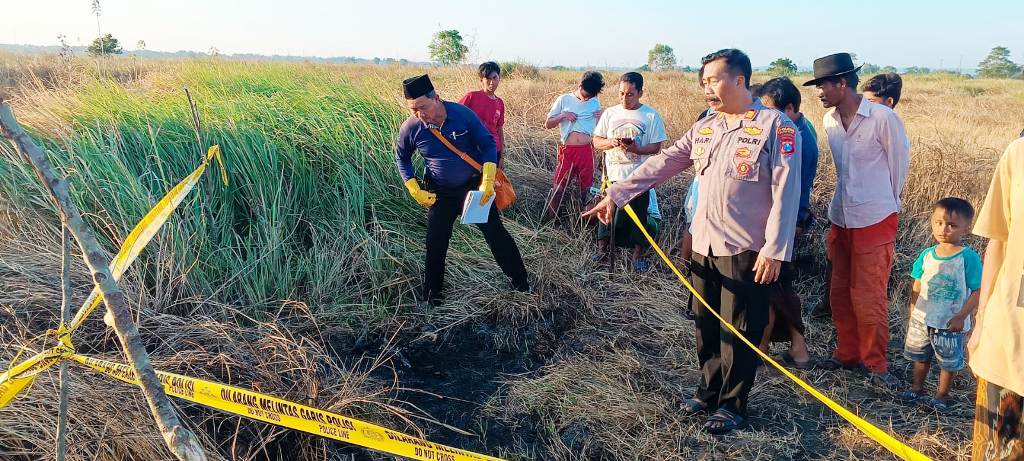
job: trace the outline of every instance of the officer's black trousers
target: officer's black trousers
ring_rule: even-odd
[[[711,409],[722,407],[741,415],[745,415],[749,393],[754,383],[759,358],[753,350],[736,337],[698,301],[693,302],[696,316],[696,347],[702,374],[695,397],[709,404]],[[769,317],[769,285],[755,284],[753,268],[757,257],[756,252],[748,251],[732,256],[704,256],[695,252],[693,256],[692,279],[695,290],[714,308],[742,334],[756,345],[760,342]]]
[[[436,302],[442,299],[445,269],[445,262],[455,221],[461,213],[468,187],[457,189],[434,189],[438,199],[428,210],[426,239],[425,278],[422,296],[427,300]],[[506,276],[510,277],[513,288],[522,291],[528,290],[527,272],[516,242],[504,227],[496,206],[492,206],[488,221],[482,224],[475,224],[481,231],[496,261]]]

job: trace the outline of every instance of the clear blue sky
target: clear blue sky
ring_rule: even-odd
[[[776,57],[789,57],[802,67],[809,67],[815,57],[838,51],[854,51],[862,61],[883,65],[957,68],[962,58],[964,68],[974,68],[994,45],[1010,47],[1014,61],[1024,62],[1024,34],[1020,26],[1024,13],[1024,2],[987,0],[955,1],[849,1],[727,2],[750,5],[725,8],[712,2],[571,0],[476,1],[320,0],[188,0],[166,1],[136,0],[101,0],[100,24],[104,33],[113,33],[129,51],[142,39],[149,50],[170,51],[185,50],[206,51],[215,46],[221,53],[243,53],[404,58],[419,61],[429,60],[426,46],[432,34],[442,28],[460,30],[475,48],[474,59],[522,60],[539,65],[637,66],[645,63],[647,50],[660,41],[674,48],[680,65],[695,65],[701,55],[723,47],[737,47],[749,53],[755,66],[765,65]],[[85,45],[96,36],[97,25],[88,0],[4,0],[4,27],[0,27],[0,43],[55,45],[57,34],[65,34],[72,45]]]

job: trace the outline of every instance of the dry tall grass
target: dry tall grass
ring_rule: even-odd
[[[537,286],[535,295],[509,293],[477,233],[457,231],[449,259],[449,303],[426,315],[411,314],[409,296],[423,253],[416,246],[423,223],[413,222],[410,236],[391,233],[387,223],[367,221],[384,248],[405,249],[388,255],[402,260],[393,276],[399,306],[350,305],[374,312],[339,323],[326,294],[311,302],[260,299],[259,321],[242,300],[219,300],[217,293],[199,290],[187,299],[161,299],[139,274],[129,281],[146,337],[161,367],[235,383],[406,428],[401,419],[421,415],[417,421],[433,439],[516,459],[886,459],[890,456],[775,372],[763,372],[752,394],[753,429],[721,439],[700,432],[701,419],[683,417],[676,409],[698,380],[691,324],[679,312],[687,296],[671,275],[661,270],[646,274],[610,273],[590,262],[591,230],[571,217],[555,227],[537,223],[553,169],[556,131],[541,128],[551,100],[574,87],[579,73],[543,71],[536,77],[509,76],[498,91],[507,104],[508,170],[523,199],[508,215],[508,226],[520,245]],[[959,195],[980,206],[996,157],[1024,124],[1024,82],[907,76],[899,110],[913,142],[911,171],[904,198],[891,294],[892,343],[889,350],[897,373],[908,378],[908,364],[901,355],[910,262],[929,242],[926,218],[931,202],[945,195]],[[57,229],[40,201],[34,211],[0,199],[0,305],[4,316],[1,343],[13,346],[28,342],[25,336],[53,327],[59,298]],[[875,394],[860,377],[814,370],[803,375],[811,383],[937,460],[968,458],[973,379],[959,379],[953,395],[957,405],[951,414],[939,416],[894,402],[891,396]],[[149,459],[165,456],[133,390],[74,368],[72,444],[79,459]],[[460,350],[459,343],[483,348],[459,353],[493,359],[495,368],[505,370],[499,390],[481,393],[460,387],[452,397],[473,403],[459,421],[437,418],[475,433],[469,438],[426,421],[429,410],[401,402],[429,403],[431,397],[403,388],[403,380],[439,350]],[[61,139],[74,129],[52,115],[84,85],[96,80],[93,61],[58,63],[7,57],[0,59],[0,76],[7,76],[19,115],[39,134]],[[184,409],[208,444],[226,459],[341,459],[351,449],[186,405]],[[0,449],[16,460],[50,456],[53,377],[46,377],[27,398],[0,412]],[[664,115],[670,138],[679,137],[703,106],[694,74],[648,74],[644,101]],[[290,65],[291,71],[335,73],[398,108],[401,102],[398,81],[425,68]],[[182,62],[126,61],[105,64],[128,91],[147,95],[170,87]],[[810,262],[798,285],[806,307],[818,304],[822,294],[823,227],[812,230],[798,256]],[[685,174],[658,190],[665,220],[659,241],[668,248],[677,242],[682,193],[690,178]],[[454,100],[478,84],[470,69],[429,69],[443,97]],[[835,178],[823,133],[819,133],[822,156],[812,202],[817,216],[823,216]],[[835,342],[829,321],[807,319],[808,340],[814,354],[826,356]],[[95,322],[76,343],[94,352],[113,353],[117,346]],[[227,71],[245,65],[255,75],[280,71],[281,65],[194,62]],[[807,89],[803,111],[817,127],[824,111]],[[354,363],[364,342],[383,359]],[[603,105],[613,105],[615,73],[608,71]],[[451,369],[448,380],[471,381],[476,370]],[[117,235],[127,223],[103,220],[104,210],[90,210]],[[393,137],[396,126],[379,126],[382,138]],[[402,219],[422,220],[412,204]],[[194,276],[171,267],[168,278]],[[347,289],[365,290],[356,277]],[[10,346],[0,356],[11,358]]]

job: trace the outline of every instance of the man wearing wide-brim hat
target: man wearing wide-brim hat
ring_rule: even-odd
[[[823,123],[836,169],[836,186],[828,213],[831,226],[827,239],[827,250],[833,267],[830,291],[833,321],[836,328],[837,347],[831,359],[818,365],[830,369],[867,369],[875,385],[892,390],[899,386],[899,380],[887,370],[886,350],[889,340],[887,285],[892,267],[900,198],[909,167],[909,146],[902,121],[889,107],[870,102],[856,92],[859,66],[855,66],[849,53],[838,53],[814,60],[814,78],[803,85],[817,87],[818,96],[827,111]]]

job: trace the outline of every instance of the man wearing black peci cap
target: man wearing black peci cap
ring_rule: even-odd
[[[868,369],[874,385],[894,391],[899,384],[898,379],[887,370],[886,350],[889,340],[887,285],[892,266],[900,198],[909,166],[909,145],[901,119],[889,107],[871,102],[856,92],[859,68],[848,53],[838,53],[814,60],[814,78],[803,85],[817,87],[819,99],[827,110],[823,123],[836,169],[836,186],[828,214],[831,226],[827,239],[827,250],[833,268],[830,291],[833,322],[836,328],[837,347],[831,359],[818,365],[824,368]]]
[[[466,194],[477,188],[484,193],[484,201],[493,196],[497,156],[496,141],[477,116],[468,107],[440,99],[426,74],[403,80],[404,98],[411,115],[401,126],[396,143],[396,163],[409,194],[421,205],[427,208],[426,254],[424,284],[419,305],[421,309],[435,306],[443,300],[443,283],[446,256],[455,220],[461,213]],[[517,291],[529,291],[526,269],[515,241],[504,227],[496,206],[491,206],[488,221],[478,225],[496,261]],[[415,175],[412,156],[418,150],[425,164],[425,190],[421,187]],[[471,157],[482,166],[482,174],[449,148],[438,136],[442,136],[454,147]]]

